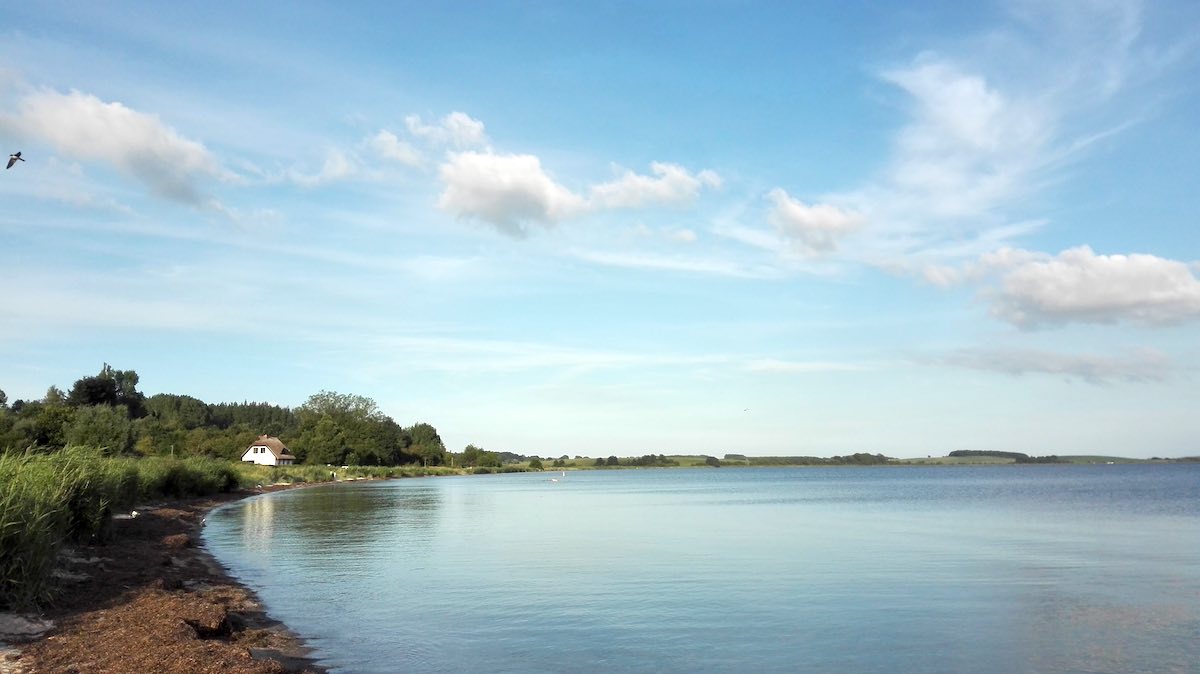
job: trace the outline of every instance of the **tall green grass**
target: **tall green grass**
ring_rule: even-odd
[[[201,496],[236,489],[241,478],[229,462],[199,458],[180,459],[160,458],[106,458],[97,450],[75,447],[49,454],[27,452],[0,454],[0,607],[27,608],[46,602],[52,595],[51,575],[60,546],[68,540],[82,542],[103,541],[109,533],[113,508],[132,505],[143,499]]]

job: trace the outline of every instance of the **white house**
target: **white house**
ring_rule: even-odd
[[[284,444],[277,437],[262,435],[252,444],[247,448],[240,460],[263,465],[289,465],[295,463],[295,458]]]

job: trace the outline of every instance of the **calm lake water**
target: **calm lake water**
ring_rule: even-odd
[[[325,665],[343,672],[1200,672],[1200,465],[1038,466],[631,470],[434,478],[334,485],[258,496],[212,512],[203,536],[209,549],[264,600],[270,613],[307,638]]]

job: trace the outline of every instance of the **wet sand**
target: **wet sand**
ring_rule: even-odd
[[[58,571],[61,592],[39,615],[3,616],[12,630],[0,636],[0,647],[0,673],[108,674],[189,673],[274,674],[326,671],[312,661],[302,641],[279,622],[269,619],[255,594],[235,580],[198,544],[203,516],[214,507],[255,494],[287,488],[281,485],[207,498],[169,503],[139,510],[136,517],[115,519],[109,540],[101,544],[72,546],[64,550]]]

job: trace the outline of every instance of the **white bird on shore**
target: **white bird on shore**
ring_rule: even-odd
[[[7,164],[6,169],[11,169],[14,164],[18,161],[25,161],[21,156],[22,153],[19,151],[11,155]]]

